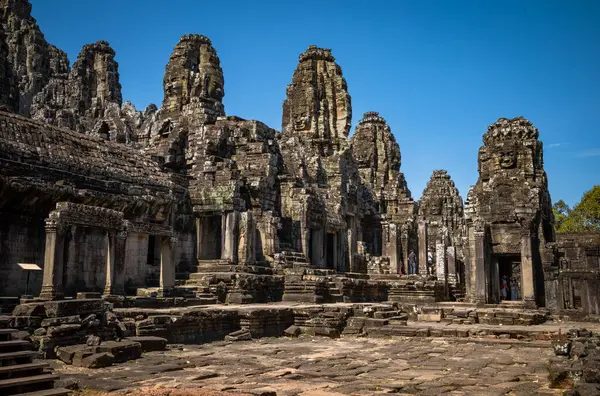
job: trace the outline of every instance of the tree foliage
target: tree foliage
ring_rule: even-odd
[[[555,230],[560,233],[583,232],[600,232],[600,185],[596,185],[584,194],[580,202],[571,209],[564,201],[560,200],[554,204],[553,211],[555,218]]]

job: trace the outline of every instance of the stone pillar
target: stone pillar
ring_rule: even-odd
[[[249,265],[255,264],[256,260],[255,242],[256,236],[256,230],[252,214],[251,212],[244,212],[240,214],[239,231],[238,260],[240,264]]]
[[[457,280],[456,254],[456,250],[455,246],[449,246],[446,248],[447,264],[447,275],[448,283],[454,285],[458,283]]]
[[[160,264],[160,282],[159,295],[163,297],[170,296],[172,293],[173,288],[175,284],[175,274],[174,251],[173,246],[176,242],[175,238],[168,237],[161,237]]]
[[[522,299],[525,306],[529,308],[535,308],[536,306],[534,283],[533,253],[532,250],[532,237],[530,227],[526,227],[522,230],[521,243],[521,291]]]
[[[225,228],[224,240],[222,254],[222,259],[228,260],[233,263],[236,264],[238,260],[237,247],[238,238],[239,232],[239,211],[228,212],[225,216],[224,214]]]
[[[427,275],[427,262],[428,240],[428,235],[427,230],[428,226],[425,221],[419,221],[418,228],[418,244],[419,249],[418,260],[418,273],[422,275]]]
[[[66,230],[63,226],[59,225],[52,221],[47,220],[45,228],[46,234],[43,275],[43,281],[39,298],[43,300],[56,300],[64,298],[64,293],[62,281],[63,277],[64,266],[65,234]]]
[[[311,262],[312,266],[319,268],[323,268],[323,244],[324,246],[323,239],[323,229],[312,229],[311,232],[312,236],[311,241]]]
[[[357,271],[356,270],[355,257],[354,257],[357,252],[357,241],[358,241],[356,233],[356,221],[354,216],[348,218],[349,220],[349,224],[347,224],[348,230],[347,229],[348,248],[349,268],[351,272]]]
[[[196,241],[196,259],[199,260],[203,257],[203,249],[205,241],[204,240],[203,223],[202,225],[203,217],[199,217],[195,219]]]
[[[342,272],[343,271],[343,267],[338,262],[338,240],[337,242],[338,237],[338,233],[336,232],[335,231],[332,238],[333,246],[329,247],[329,249],[333,249],[333,254],[332,252],[333,260],[333,268],[338,271]]]
[[[446,255],[446,245],[442,242],[438,242],[436,245],[436,274],[438,281],[446,282],[447,278]]]
[[[309,245],[310,241],[310,234],[311,230],[307,228],[304,227],[304,224],[302,224],[301,229],[301,243],[302,251],[306,258],[306,260],[310,262],[311,258],[309,252],[310,254],[310,249]]]
[[[401,269],[402,265],[399,259],[398,254],[398,232],[397,225],[388,223],[383,226],[382,256],[389,257],[390,262],[390,266],[389,270],[391,274],[397,274],[401,273]]]
[[[113,296],[125,295],[124,285],[125,281],[125,262],[127,235],[127,232],[123,231],[115,234],[108,232],[107,253],[107,274],[104,295]]]
[[[475,300],[477,304],[483,304],[487,303],[487,295],[485,267],[485,258],[486,254],[485,239],[485,233],[484,229],[477,229],[474,231],[475,249],[475,255],[474,259],[475,269]]]
[[[402,226],[401,243],[402,255],[403,261],[399,264],[403,267],[401,273],[408,274],[408,270],[409,240],[409,230],[406,224]]]

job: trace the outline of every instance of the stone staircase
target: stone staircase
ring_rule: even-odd
[[[275,266],[279,269],[299,268],[306,267],[310,265],[304,254],[290,249],[291,250],[283,250],[276,255]]]
[[[69,395],[70,391],[68,389],[54,388],[54,382],[60,377],[47,371],[48,364],[44,362],[32,362],[38,356],[38,352],[33,350],[33,346],[29,341],[12,339],[12,335],[17,332],[14,329],[0,328],[0,395],[52,396]]]

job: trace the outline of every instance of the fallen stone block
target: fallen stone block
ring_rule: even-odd
[[[72,363],[75,366],[83,367],[83,360],[89,356],[93,356],[96,352],[95,347],[92,347],[82,346],[82,348],[76,351],[75,352],[73,356]]]
[[[111,354],[115,357],[115,362],[125,362],[130,360],[134,360],[140,357],[142,353],[141,343],[125,340],[121,341],[107,341],[103,342],[100,346],[95,347],[98,352],[106,352]]]
[[[72,300],[67,300],[49,301],[44,303],[45,312],[47,317],[60,317],[78,315],[88,315],[94,313],[99,313],[104,312],[104,301],[101,299],[76,299]]]
[[[249,330],[245,329],[241,329],[241,330],[236,331],[229,334],[225,336],[225,341],[242,341],[251,340],[252,336]]]
[[[81,360],[80,366],[86,368],[101,368],[111,366],[115,360],[114,356],[109,353],[103,352],[101,353],[96,353],[86,357]]]
[[[101,343],[101,338],[97,336],[93,335],[91,335],[87,337],[86,344],[89,346],[99,346]]]
[[[12,316],[42,316],[42,317],[46,315],[44,305],[43,303],[27,303],[21,304],[16,306],[12,312]]]
[[[417,315],[417,319],[418,321],[431,322],[440,322],[442,319],[442,314],[440,313],[422,313],[424,314],[419,314]]]
[[[289,337],[296,337],[300,335],[301,333],[301,328],[295,325],[291,325],[293,326],[288,327],[284,332],[285,335]]]
[[[76,331],[80,330],[81,326],[82,325],[76,324],[68,324],[66,325],[62,325],[53,327],[49,327],[47,330],[47,335],[51,337],[56,337],[70,333],[76,332]]]
[[[59,317],[47,318],[41,321],[41,327],[60,326],[60,325],[71,324],[80,324],[81,322],[81,317],[78,315],[71,315],[73,316]]]
[[[128,337],[123,341],[130,341],[140,343],[142,352],[161,351],[166,349],[167,343],[167,339],[161,337],[149,336],[137,336],[133,337]]]

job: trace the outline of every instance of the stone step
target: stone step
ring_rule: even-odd
[[[40,363],[30,363],[14,365],[4,366],[0,366],[0,379],[5,379],[5,377],[9,377],[13,378],[18,377],[22,377],[32,375],[42,374],[43,369],[47,368],[50,364],[42,362]]]
[[[10,352],[14,352],[28,350],[32,350],[32,345],[30,342],[23,340],[10,340],[8,341],[0,341],[0,352],[6,353]]]
[[[29,359],[38,357],[40,352],[36,351],[19,351],[17,352],[0,353],[0,361],[7,360],[21,359],[25,359],[29,358]]]
[[[12,319],[12,317],[7,315],[0,315],[0,329],[7,329]]]
[[[0,389],[14,388],[26,385],[46,383],[51,384],[55,381],[59,379],[59,376],[54,374],[43,374],[27,377],[22,377],[0,380]],[[1,394],[6,394],[5,392]],[[0,391],[1,392],[5,391]]]
[[[12,333],[13,334],[17,332],[17,330],[15,329],[0,329],[0,341],[6,341],[11,340]]]
[[[60,388],[53,388],[55,389],[50,389],[37,391],[33,392],[25,393],[20,394],[19,396],[59,396],[68,395],[72,394],[72,391],[68,389]]]

